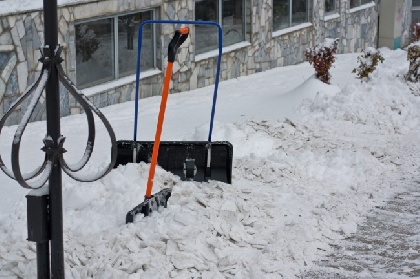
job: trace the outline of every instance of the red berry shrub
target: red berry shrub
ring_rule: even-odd
[[[329,70],[334,62],[335,62],[335,58],[333,54],[337,52],[338,43],[338,39],[333,39],[327,38],[323,44],[319,45],[314,48],[310,48],[306,49],[305,54],[307,60],[310,64],[314,66],[317,78],[323,82],[329,84],[330,76]]]

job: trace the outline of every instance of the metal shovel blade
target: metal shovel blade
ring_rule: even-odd
[[[168,188],[166,188],[153,195],[149,198],[145,198],[145,200],[127,213],[126,218],[126,224],[131,223],[133,223],[134,219],[134,216],[141,213],[145,216],[149,216],[150,215],[161,207],[163,206],[166,209],[168,200],[171,195],[171,193],[172,189]]]

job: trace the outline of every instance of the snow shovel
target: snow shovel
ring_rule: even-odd
[[[212,25],[218,27],[219,33],[219,53],[211,114],[209,134],[208,141],[166,141],[160,142],[157,162],[162,168],[179,176],[183,180],[191,180],[201,182],[205,182],[209,180],[216,180],[231,184],[233,148],[232,144],[226,141],[222,141],[212,142],[211,137],[213,128],[213,124],[220,72],[220,66],[222,50],[222,29],[216,22],[196,21],[151,20],[143,22],[139,29],[139,45],[137,67],[136,89],[135,112],[134,135],[134,141],[121,140],[117,142],[118,150],[117,160],[115,167],[121,164],[144,162],[149,163],[151,160],[155,142],[149,141],[136,141],[137,127],[138,101],[140,67],[139,58],[140,60],[142,28],[145,24],[153,23],[192,24],[201,25]],[[170,52],[175,53],[173,48]],[[169,77],[168,73],[165,77]]]
[[[166,207],[169,198],[171,194],[171,189],[164,189],[158,193],[152,196],[152,192],[153,180],[156,164],[157,163],[164,169],[180,176],[182,180],[207,181],[210,179],[221,181],[227,183],[231,183],[232,162],[233,152],[233,147],[228,141],[216,142],[212,142],[211,138],[217,93],[217,87],[219,78],[222,43],[222,37],[221,28],[217,23],[211,22],[179,21],[152,20],[143,22],[139,29],[139,37],[138,66],[136,84],[136,94],[138,94],[139,69],[140,65],[139,61],[141,44],[141,29],[143,25],[150,23],[165,23],[200,24],[217,25],[219,29],[219,55],[215,88],[208,141],[184,141],[180,142],[172,141],[160,141],[160,137],[162,128],[173,64],[177,50],[188,36],[188,28],[182,28],[176,32],[168,47],[168,67],[166,71],[155,141],[136,141],[137,117],[138,98],[136,95],[136,102],[134,136],[134,141],[118,141],[118,153],[116,166],[123,164],[134,162],[141,162],[151,163],[149,174],[148,183],[145,201],[127,213],[126,223],[133,222],[134,216],[139,213],[143,213],[146,217],[160,206]]]

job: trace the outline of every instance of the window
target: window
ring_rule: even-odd
[[[365,4],[370,3],[373,1],[371,0],[350,0],[350,8],[352,8],[360,6]]]
[[[412,0],[412,22],[420,22],[420,0]]]
[[[325,13],[328,14],[332,14],[336,12],[336,5],[335,0],[325,0]]]
[[[84,88],[112,80],[135,73],[136,69],[137,55],[138,29],[142,21],[153,19],[153,10],[125,15],[117,16],[81,23],[75,25],[76,37],[76,82],[79,88]],[[154,34],[152,25],[145,25],[143,29],[141,61],[142,70],[155,68],[155,61],[154,49],[155,43]]]
[[[309,22],[310,18],[310,0],[273,0],[273,26],[274,30],[282,29],[297,25],[302,23]]]
[[[245,4],[244,0],[195,0],[195,17],[197,21],[212,21],[217,22],[222,26],[223,32],[223,46],[231,45],[245,40],[245,19],[244,14]],[[198,54],[213,50],[218,48],[218,30],[213,26],[199,25],[195,25],[195,53]]]

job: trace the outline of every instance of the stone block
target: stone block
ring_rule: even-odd
[[[204,87],[205,85],[205,79],[203,78],[199,78],[198,81],[198,88]]]
[[[183,83],[183,82],[187,81],[188,78],[187,73],[180,73],[179,82]]]
[[[4,111],[8,111],[10,107],[11,103],[11,97],[6,97],[4,96],[2,104],[3,108]]]
[[[15,125],[19,124],[19,113],[15,111],[11,113],[5,123],[5,125],[9,126],[11,125]]]
[[[130,101],[131,99],[132,89],[131,91],[129,87],[127,87],[123,92],[121,97],[121,101],[123,102]],[[133,91],[134,93],[134,90]]]
[[[33,18],[33,21],[35,25],[37,32],[42,32],[43,30],[43,23],[41,19],[41,16],[38,14],[37,16]]]
[[[21,62],[25,60],[24,54],[22,48],[20,38],[16,27],[15,27],[11,29],[12,38],[18,55],[18,60]]]
[[[188,20],[189,18],[189,13],[190,15],[189,11],[183,8],[179,10],[177,14],[177,18],[180,20]]]
[[[106,106],[108,101],[108,93],[104,92],[106,93],[101,93],[100,96],[100,103],[104,105],[102,106]]]
[[[6,32],[0,35],[0,44],[1,46],[8,45],[13,45],[13,40],[11,34],[8,32]]]
[[[206,71],[202,64],[200,64],[196,67],[199,68],[198,75],[198,77],[204,77],[206,73]]]
[[[61,18],[58,23],[59,27],[59,33],[63,35],[61,36],[66,36],[66,35],[68,32],[68,23],[63,19],[65,18]]]
[[[180,70],[180,66],[178,61],[174,61],[173,66],[173,73],[175,73],[179,71]]]
[[[190,90],[189,83],[190,82],[182,82],[184,83],[179,83],[177,87],[177,92],[181,92]]]
[[[19,93],[18,80],[16,69],[15,69],[10,76],[9,80],[7,82],[6,80],[7,87],[6,85],[6,90],[5,95],[10,96],[11,96],[15,95]]]
[[[21,63],[19,63],[17,67],[18,78],[19,92],[23,93],[26,89],[27,87],[28,73],[28,69],[26,61]]]
[[[213,69],[207,69],[206,72],[205,76],[208,78],[210,78],[214,76],[215,74]]]
[[[70,109],[70,113],[71,115],[80,114],[81,113],[81,109],[76,107]]]
[[[236,60],[232,65],[232,69],[231,67],[229,78],[236,78],[240,76],[240,66],[238,62]]]
[[[75,98],[71,95],[69,95],[69,107],[76,107],[77,105]]]
[[[93,104],[97,107],[99,107],[101,99],[99,94],[95,95],[91,97],[88,98],[91,99],[92,97],[93,101]]]
[[[221,79],[223,80],[227,80],[228,78],[228,71],[226,70],[227,71],[222,71],[221,74]]]
[[[0,72],[2,71],[7,64],[12,54],[13,53],[9,51],[5,52],[0,51]]]
[[[9,60],[3,69],[3,71],[1,75],[1,77],[4,81],[8,81],[9,78],[16,65],[17,60],[15,55],[13,54],[10,58]]]
[[[0,103],[2,99],[6,92],[6,86],[5,82],[1,79],[0,80]]]
[[[64,8],[60,9],[62,15],[65,21],[69,22],[71,20],[70,17],[70,13],[68,9],[69,8]]]
[[[88,19],[87,18],[91,17],[91,11],[92,9],[85,6],[85,5],[81,5],[79,6],[75,6],[74,9],[74,14],[73,12],[74,20]]]
[[[60,83],[59,87],[60,101],[60,115],[61,117],[66,116],[70,114],[70,107],[69,103],[70,101],[69,99],[70,95],[66,88]]]
[[[26,34],[25,26],[24,25],[22,20],[18,20],[16,23],[16,26],[18,34],[20,38],[24,38]]]
[[[196,66],[193,71],[191,76],[190,77],[189,81],[190,85],[189,86],[191,90],[197,88],[197,82],[198,70],[199,70]]]
[[[8,29],[10,26],[10,25],[7,18],[2,18],[4,19],[1,19],[2,26],[4,29]]]
[[[161,82],[154,84],[152,84],[152,94],[153,96],[157,96],[161,95],[161,93],[163,89],[163,79]]]
[[[168,3],[166,7],[165,13],[169,19],[174,19],[175,17],[176,12],[174,7],[173,6],[173,2],[169,3]]]
[[[109,96],[108,103],[110,105],[114,105],[120,103],[120,100],[121,92],[118,91],[116,92],[111,93],[107,96]]]
[[[8,27],[13,28],[15,26],[16,22],[16,17],[14,16],[9,16],[8,19]]]

